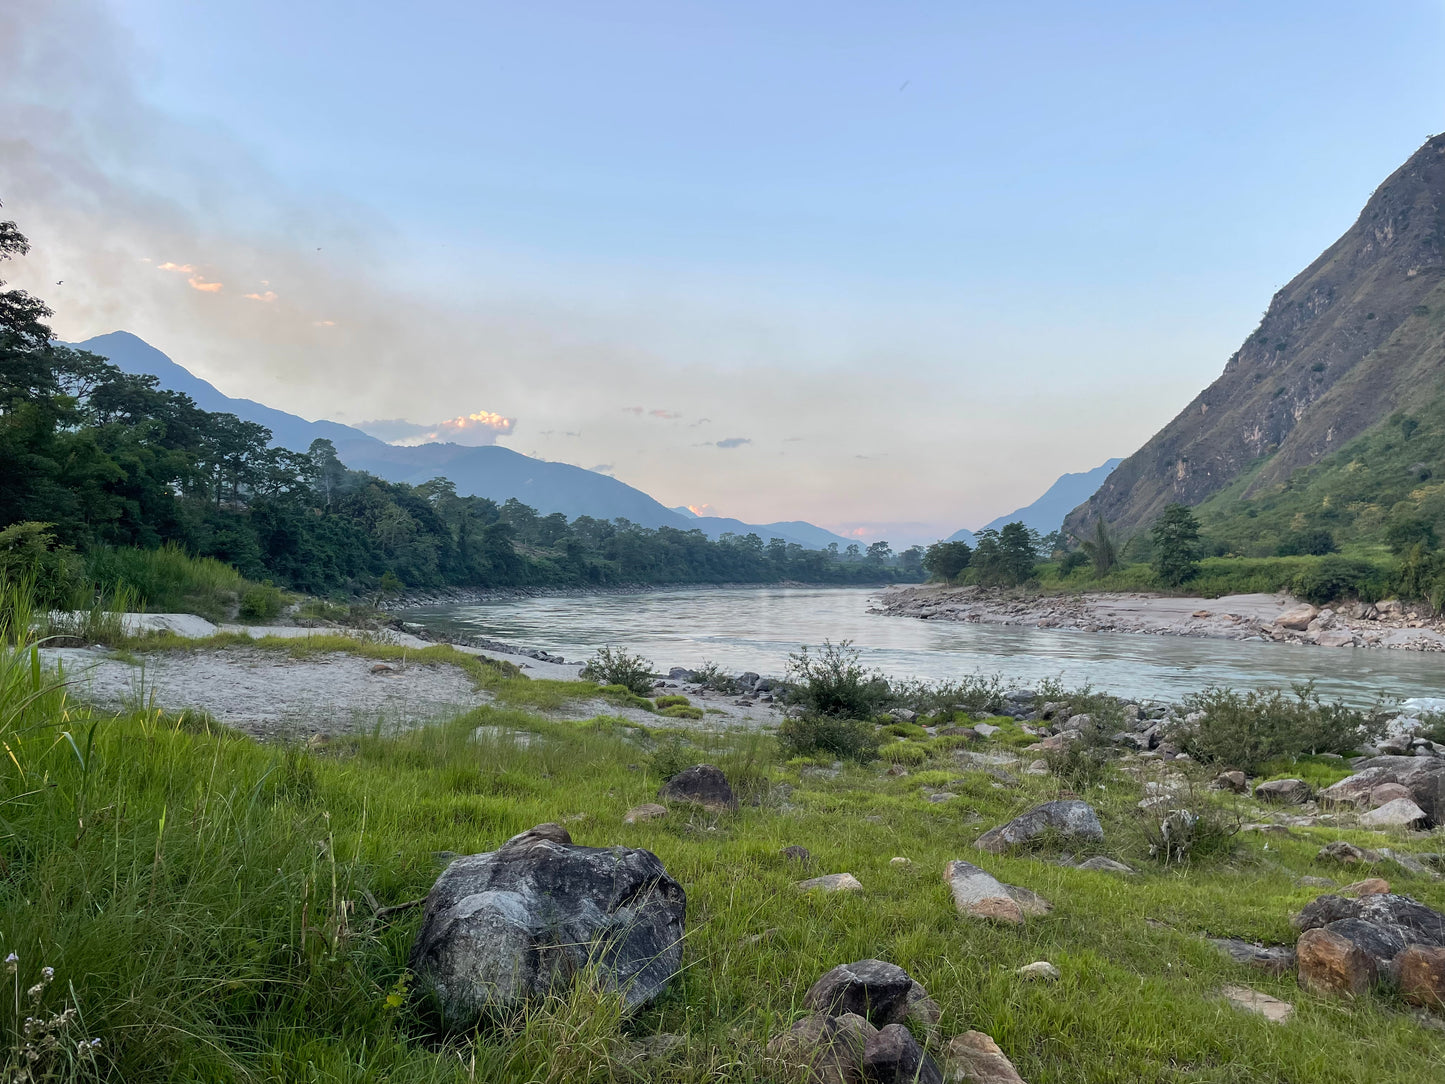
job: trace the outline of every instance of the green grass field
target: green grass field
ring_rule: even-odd
[[[1423,1081],[1440,1078],[1445,1032],[1424,1028],[1406,1007],[1383,996],[1352,1003],[1315,996],[1224,960],[1203,936],[1292,941],[1287,917],[1319,891],[1295,886],[1302,873],[1353,880],[1366,874],[1316,864],[1318,847],[1336,837],[1381,844],[1379,835],[1308,828],[1282,836],[1242,835],[1232,856],[1199,865],[1161,869],[1146,854],[1137,781],[1114,773],[1088,794],[1106,826],[1104,852],[1140,870],[1134,878],[1065,868],[1044,853],[999,859],[971,847],[978,833],[1060,792],[1054,778],[1021,776],[1011,785],[961,763],[951,740],[892,735],[914,747],[908,776],[885,776],[886,762],[842,768],[781,759],[769,734],[674,734],[603,718],[583,723],[549,723],[534,713],[577,692],[478,666],[469,672],[503,699],[447,724],[392,737],[343,737],[319,748],[263,746],[202,718],[137,710],[117,716],[93,714],[52,685],[23,650],[4,653],[0,693],[0,956],[16,953],[19,1015],[30,1013],[25,993],[45,965],[56,970],[40,1010],[79,1009],[41,1079],[128,1081],[715,1081],[780,1079],[762,1057],[766,1041],[799,1015],[803,991],[830,966],[874,955],[905,967],[943,1006],[943,1036],[974,1028],[992,1034],[1029,1082]],[[564,822],[578,843],[650,848],[689,893],[685,971],[661,1000],[632,1020],[583,985],[522,1017],[464,1035],[437,1035],[407,994],[406,955],[421,915],[414,909],[376,920],[374,910],[423,896],[442,867],[441,852],[481,852],[540,821]],[[940,875],[949,858],[966,858],[1053,901],[1054,913],[1013,930],[959,918]],[[715,816],[676,807],[659,822],[623,825],[627,808],[651,800],[678,755],[724,768],[744,802],[739,813]],[[1283,1027],[1229,1007],[1216,993],[1224,982],[1243,982],[1295,1004],[1295,1017]],[[801,896],[791,885],[802,876],[851,871],[865,892]],[[1420,900],[1445,908],[1445,888],[1390,865],[1377,871]],[[660,1032],[685,1034],[687,1044],[665,1061],[636,1061],[634,1044]],[[1056,985],[1028,984],[1013,969],[1044,958],[1063,971]],[[540,740],[473,739],[481,724],[534,732]],[[0,1056],[17,1043],[7,992],[0,1016]],[[814,859],[805,872],[778,853],[790,843],[808,847]],[[100,1038],[93,1056],[74,1054],[75,1040]],[[930,804],[927,789],[947,789],[958,797]],[[995,751],[1018,744],[1006,728]],[[1403,851],[1441,847],[1396,841]]]

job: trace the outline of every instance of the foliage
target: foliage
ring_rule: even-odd
[[[1243,694],[1228,689],[1212,688],[1186,698],[1183,705],[1187,718],[1170,729],[1170,739],[1197,761],[1220,768],[1239,769],[1254,774],[1272,759],[1324,753],[1351,755],[1362,745],[1383,734],[1387,718],[1382,710],[1364,712],[1337,701],[1325,704],[1308,684],[1294,686],[1292,697],[1277,689],[1253,690]]]
[[[931,579],[947,583],[953,582],[970,564],[974,550],[964,541],[941,541],[928,546],[920,563]]]
[[[1034,577],[1039,543],[1038,533],[1019,521],[1013,521],[997,531],[989,529],[979,532],[970,566],[970,578],[981,585],[1011,587],[1022,585]]]
[[[238,616],[243,619],[269,622],[279,616],[285,605],[285,597],[282,591],[268,581],[260,584],[252,584],[246,587],[241,596],[238,612]]]
[[[823,647],[814,655],[806,644],[798,652],[789,656],[788,678],[790,684],[787,695],[790,706],[804,714],[856,719],[871,719],[890,701],[891,693],[888,682],[879,671],[866,670],[861,663],[861,655],[847,639],[835,644],[825,639]]]
[[[705,661],[693,671],[695,682],[706,689],[726,694],[735,694],[738,690],[737,684],[733,677],[723,672],[717,664],[710,661]]]
[[[787,758],[824,756],[867,763],[877,756],[881,741],[877,726],[864,720],[817,714],[803,714],[786,717],[778,728],[778,742],[783,754]]]
[[[1097,517],[1093,539],[1082,542],[1081,547],[1091,563],[1096,577],[1102,577],[1108,574],[1119,562],[1118,548],[1102,517]]]
[[[651,695],[653,687],[652,663],[639,655],[607,645],[599,649],[583,668],[581,673],[583,677],[605,686],[620,686],[640,697]]]
[[[1147,805],[1139,810],[1138,821],[1147,846],[1149,856],[1164,865],[1176,865],[1220,859],[1233,853],[1242,821],[1237,813],[1224,809],[1212,798],[1197,790],[1191,781],[1182,792],[1170,793],[1168,803]]]
[[[1333,535],[1328,529],[1320,527],[1292,530],[1282,538],[1275,550],[1277,556],[1297,556],[1302,555],[1321,556],[1337,552],[1338,546]]]
[[[877,756],[882,759],[898,765],[916,766],[923,764],[928,759],[928,750],[921,744],[906,740],[899,740],[881,746],[877,751]]]
[[[1151,528],[1149,534],[1154,552],[1152,564],[1155,572],[1161,582],[1171,587],[1176,587],[1193,578],[1199,570],[1200,546],[1200,525],[1193,513],[1185,505],[1173,504],[1166,508]]]
[[[1302,599],[1320,605],[1353,596],[1367,600],[1377,600],[1383,596],[1387,581],[1370,562],[1332,555],[1301,571],[1290,584],[1291,590]]]

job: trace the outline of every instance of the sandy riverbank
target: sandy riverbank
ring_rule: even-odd
[[[1397,602],[1318,609],[1286,594],[1240,594],[1211,599],[1128,593],[1022,596],[979,588],[926,585],[891,589],[881,594],[870,613],[920,619],[1009,625],[1090,632],[1117,632],[1249,640],[1267,640],[1332,647],[1374,647],[1420,651],[1445,651],[1445,622],[1407,611]]]

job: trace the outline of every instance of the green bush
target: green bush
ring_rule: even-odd
[[[1169,737],[1194,759],[1208,765],[1258,774],[1260,768],[1275,758],[1327,753],[1347,755],[1384,733],[1386,718],[1384,711],[1362,712],[1337,701],[1326,705],[1309,685],[1295,685],[1292,697],[1276,689],[1251,691],[1242,695],[1232,690],[1212,688],[1186,698],[1182,708],[1195,719],[1171,727]]]
[[[1349,597],[1372,601],[1382,597],[1387,585],[1384,574],[1374,565],[1366,561],[1334,556],[1329,556],[1299,573],[1291,585],[1294,593],[1301,598],[1316,605],[1322,605]]]
[[[647,758],[648,771],[658,779],[666,780],[699,763],[699,751],[684,739],[673,734],[660,744]]]
[[[876,726],[868,722],[815,714],[807,714],[786,718],[778,729],[779,746],[785,758],[810,757],[821,754],[836,758],[866,762],[875,758],[880,745],[880,737]]]
[[[0,529],[0,580],[14,584],[26,583],[36,606],[41,609],[77,609],[87,604],[93,592],[85,576],[83,563],[70,548],[56,543],[48,523],[19,522]]]
[[[120,588],[127,588],[139,597],[142,607],[149,612],[178,612],[193,613],[217,622],[229,619],[246,582],[233,567],[217,559],[192,557],[178,546],[168,545],[158,549],[104,548],[91,551],[87,556],[87,575],[102,593],[110,594]]]
[[[253,584],[246,587],[242,593],[239,606],[239,617],[248,620],[271,621],[280,615],[285,605],[285,596],[283,592],[268,581],[260,584]]]
[[[675,704],[660,709],[659,714],[667,718],[702,719],[705,713],[703,709],[686,704]]]
[[[837,644],[825,640],[823,648],[814,656],[805,644],[799,653],[790,655],[788,700],[807,714],[822,715],[840,718],[867,719],[878,713],[893,697],[888,683],[880,672],[865,670],[860,661],[861,655],[846,639]]]
[[[663,709],[681,706],[683,707],[691,705],[689,699],[684,695],[666,695],[655,697],[654,702],[659,709]]]
[[[1191,784],[1186,791],[1172,795],[1167,805],[1152,806],[1139,811],[1139,823],[1150,857],[1165,865],[1177,865],[1225,857],[1233,851],[1241,824],[1238,814],[1223,808]]]
[[[586,664],[580,674],[585,678],[596,681],[605,686],[621,685],[639,697],[651,694],[653,686],[652,663],[638,654],[631,654],[619,648],[604,645]]]

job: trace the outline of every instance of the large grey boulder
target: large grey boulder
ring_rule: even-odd
[[[1360,825],[1377,829],[1400,828],[1415,828],[1423,826],[1426,820],[1425,812],[1409,798],[1396,798],[1361,815]]]
[[[1385,784],[1398,784],[1408,789],[1410,797],[1423,812],[1430,825],[1445,825],[1445,760],[1433,757],[1403,756],[1378,756],[1359,762],[1357,772],[1322,791],[1319,796],[1324,802],[1367,807],[1374,790]]]
[[[867,1039],[861,1064],[863,1079],[870,1084],[945,1084],[942,1070],[928,1053],[921,1049],[910,1031],[900,1024],[888,1024]]]
[[[663,784],[658,793],[658,800],[698,804],[710,812],[723,812],[737,810],[738,802],[723,772],[715,766],[704,764],[691,767],[672,777]]]
[[[681,966],[686,900],[683,888],[669,876],[659,859],[647,850],[620,847],[598,848],[573,845],[564,828],[545,824],[513,838],[496,851],[458,858],[441,874],[426,899],[422,925],[411,951],[409,965],[450,1026],[469,1026],[491,1011],[512,1009],[566,985],[578,971],[591,967],[604,987],[621,992],[628,1009],[640,1007],[660,994]]]
[[[1077,800],[1058,800],[1042,804],[1003,825],[985,832],[976,842],[977,848],[992,853],[1003,853],[1036,840],[1050,833],[1072,843],[1103,841],[1104,834],[1096,813],[1087,803]]]
[[[1312,791],[1308,783],[1300,779],[1293,778],[1289,779],[1272,780],[1260,783],[1254,789],[1254,797],[1258,800],[1274,804],[1302,804],[1310,799]]]

